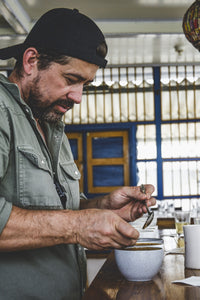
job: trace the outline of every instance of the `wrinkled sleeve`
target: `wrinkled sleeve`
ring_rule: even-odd
[[[12,209],[12,203],[8,202],[5,198],[1,197],[0,198],[0,235],[3,230],[10,216]]]
[[[8,118],[6,111],[2,105],[0,105],[0,184],[6,172],[8,164],[9,159],[10,145],[10,128]],[[1,233],[7,222],[11,213],[12,207],[12,203],[8,202],[0,193],[0,233]]]

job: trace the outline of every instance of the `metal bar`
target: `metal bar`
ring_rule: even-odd
[[[155,113],[156,133],[157,154],[157,181],[158,193],[157,198],[160,200],[164,199],[163,198],[163,168],[162,163],[161,144],[161,94],[160,75],[160,69],[159,67],[155,67],[154,69],[153,67],[154,88],[154,97]]]

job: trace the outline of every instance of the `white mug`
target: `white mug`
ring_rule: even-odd
[[[198,269],[200,269],[200,225],[187,225],[183,226],[184,233],[185,247],[185,268]]]

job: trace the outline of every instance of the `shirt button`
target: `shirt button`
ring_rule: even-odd
[[[78,175],[78,171],[75,171],[75,175]]]
[[[45,164],[45,161],[43,160],[40,162],[43,164]]]

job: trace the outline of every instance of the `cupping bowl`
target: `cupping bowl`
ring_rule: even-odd
[[[140,241],[134,246],[121,249],[114,249],[115,256],[115,260],[119,270],[125,278],[129,281],[150,281],[158,272],[162,264],[163,259],[164,255],[164,250],[162,246],[163,243],[161,239],[149,239],[148,244],[146,238],[144,242]],[[155,241],[155,240],[157,240],[157,245]]]
[[[151,246],[149,247],[154,246],[159,246],[159,247],[163,246],[164,241],[162,240],[164,239],[158,238],[139,238],[136,243],[135,246],[130,247],[133,248],[131,247],[142,246],[149,246],[147,247]]]

